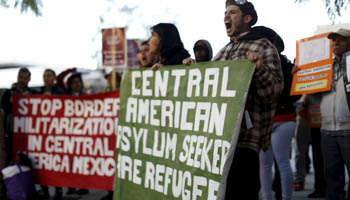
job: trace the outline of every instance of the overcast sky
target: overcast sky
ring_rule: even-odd
[[[70,67],[80,67],[94,69],[101,63],[101,58],[93,56],[101,50],[101,40],[100,29],[112,27],[128,27],[127,37],[145,39],[150,36],[149,27],[160,22],[174,22],[178,28],[186,49],[193,55],[192,49],[195,41],[199,39],[206,39],[212,44],[214,55],[228,42],[223,21],[225,6],[225,0],[179,0],[175,1],[165,0],[118,0],[116,4],[106,0],[51,0],[43,2],[43,17],[36,17],[30,12],[23,14],[18,10],[0,7],[0,25],[1,29],[0,40],[0,63],[11,61],[39,63],[59,70]],[[327,25],[331,23],[327,16],[322,0],[312,0],[304,4],[293,4],[294,0],[252,0],[258,14],[258,21],[256,25],[263,25],[274,29],[284,40],[286,46],[284,53],[292,60],[295,56],[295,46],[296,40],[312,36],[318,25]],[[6,75],[5,71],[1,70],[1,80],[0,87],[7,87],[10,83],[15,81],[17,70],[8,70],[14,75]],[[337,19],[334,23],[350,23],[350,12],[343,12],[344,16]],[[32,85],[42,84],[42,71],[33,69],[39,75],[32,79]],[[125,5],[135,8],[131,15],[119,10]],[[104,16],[104,23],[100,21],[99,16]]]

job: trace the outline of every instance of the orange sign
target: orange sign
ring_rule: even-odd
[[[307,122],[309,127],[314,128],[320,128],[321,126],[322,117],[320,111],[320,105],[318,104],[310,104],[308,107]]]
[[[118,67],[116,66],[122,67],[126,67],[127,65],[127,48],[126,39],[125,28],[112,28],[108,29],[102,29],[102,60],[103,66]]]
[[[318,35],[311,37],[299,40],[296,43],[296,65],[301,69],[296,73],[294,74],[291,91],[290,95],[295,95],[308,94],[320,92],[325,91],[329,91],[331,88],[332,77],[333,59],[332,41],[327,38],[329,33],[323,33],[325,34]]]

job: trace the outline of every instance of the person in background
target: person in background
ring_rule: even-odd
[[[77,68],[71,68],[60,73],[57,77],[57,85],[64,90],[67,95],[76,96],[85,95],[84,88],[84,84],[83,82],[81,73],[78,73],[76,69]],[[64,83],[64,80],[67,75],[71,75],[68,77],[67,84]]]
[[[113,91],[112,88],[112,75],[113,71],[111,70],[107,70],[105,73],[104,79],[105,78],[107,82],[107,87],[106,87],[100,92],[104,93]],[[118,90],[120,89],[121,80],[121,76],[120,73],[119,73],[115,71],[116,87],[115,89]]]
[[[4,111],[4,118],[5,134],[5,138],[6,160],[6,164],[9,164],[13,159],[12,154],[13,132],[13,95],[16,94],[26,95],[35,93],[35,91],[28,87],[28,83],[29,83],[31,77],[31,73],[28,68],[20,68],[18,74],[17,78],[17,82],[13,85],[11,89],[7,89],[4,93],[1,100],[1,106]]]
[[[260,151],[260,181],[262,189],[262,200],[272,200],[272,167],[275,159],[277,164],[279,175],[280,173],[280,184],[282,188],[281,193],[281,199],[285,200],[289,200],[292,198],[293,184],[293,173],[290,164],[289,158],[292,138],[294,134],[295,126],[295,111],[294,104],[299,98],[299,96],[290,96],[290,90],[293,78],[291,72],[294,65],[283,55],[281,53],[284,49],[284,44],[282,38],[272,30],[265,27],[261,32],[275,45],[279,53],[283,75],[284,85],[283,91],[278,101],[273,125],[271,141],[271,147],[266,151]],[[262,27],[255,27],[255,29],[262,29]]]
[[[66,94],[69,95],[74,96],[78,96],[85,95],[84,90],[84,84],[83,82],[81,73],[76,72],[76,68],[71,68],[60,73],[57,77],[57,83],[59,87],[64,88]],[[75,188],[68,188],[68,191],[65,193],[68,195],[75,194],[84,195],[89,193],[89,190],[85,189],[80,189],[76,190]],[[67,81],[67,87],[64,83],[64,81],[65,77],[69,75],[70,74]]]
[[[101,92],[104,93],[113,91],[111,85],[112,87],[112,76],[113,70],[107,70],[105,76],[106,81],[107,79],[107,87],[102,90]],[[118,90],[120,89],[121,79],[121,75],[117,72],[115,72],[116,84],[116,90]],[[108,191],[108,193],[99,200],[112,200],[113,198],[113,191]],[[142,45],[141,46],[142,48]]]
[[[191,56],[188,52],[184,47],[179,34],[178,30],[174,24],[168,23],[159,23],[151,28],[152,35],[150,38],[148,43],[150,52],[154,58],[154,64],[151,69],[156,69],[164,65],[175,65],[182,64],[182,61]]]
[[[213,58],[213,61],[219,61],[243,59],[247,59],[257,64],[248,93],[247,102],[245,107],[246,113],[241,124],[239,136],[232,163],[227,179],[226,188],[225,199],[242,199],[257,200],[259,197],[260,184],[259,175],[259,153],[261,149],[265,151],[270,147],[270,141],[272,130],[273,121],[278,99],[283,89],[283,76],[278,52],[274,45],[268,39],[252,30],[252,26],[257,22],[258,16],[252,3],[248,1],[234,0],[227,0],[225,4],[226,8],[224,19],[227,34],[231,41]]]
[[[0,109],[0,169],[4,168],[5,166],[6,157],[5,144],[5,138],[4,121],[4,114],[2,109]],[[6,199],[6,193],[5,184],[4,186],[3,180],[2,173],[0,173],[0,199]]]
[[[302,95],[302,96],[296,103],[296,119],[295,140],[295,168],[296,170],[294,174],[294,181],[293,186],[295,191],[302,191],[304,188],[305,183],[305,179],[307,172],[306,170],[309,144],[310,137],[311,137],[310,128],[308,127],[307,120],[307,106],[305,103],[306,95]]]
[[[148,41],[143,41],[141,45],[139,51],[141,55],[141,59],[139,68],[143,68],[152,67],[152,66],[154,63],[154,56],[150,51]]]
[[[63,95],[65,94],[64,90],[59,87],[58,86],[56,83],[56,74],[54,70],[50,69],[45,69],[43,76],[44,84],[44,86],[40,87],[39,94],[48,95]]]
[[[345,185],[345,165],[349,173],[350,169],[350,118],[349,103],[347,100],[347,92],[345,88],[345,81],[349,79],[346,72],[346,66],[350,64],[346,62],[345,55],[350,53],[350,29],[340,29],[337,31],[329,34],[328,38],[332,40],[334,58],[331,91],[320,93],[310,95],[311,101],[315,103],[320,102],[320,110],[322,118],[321,126],[322,140],[322,147],[324,163],[325,177],[327,189],[326,198],[330,200],[350,200],[350,196],[349,193],[346,199],[346,193],[344,189]],[[348,184],[348,193],[350,192],[350,184]]]
[[[138,68],[142,68],[141,59],[142,61],[142,53],[140,52],[140,48],[141,48],[144,42],[142,42],[140,47],[137,51],[136,58]]]
[[[64,91],[56,85],[56,74],[54,70],[50,69],[45,69],[43,76],[44,84],[44,86],[40,87],[39,92],[39,94],[48,95],[64,95]],[[46,199],[50,199],[49,189],[48,186],[41,185],[41,190],[39,194],[39,199],[43,200]],[[53,198],[54,200],[58,200],[62,199],[62,188],[60,187],[55,187],[55,193]]]
[[[316,113],[319,113],[319,109],[314,109],[320,106],[319,103],[316,104],[311,100],[310,95],[305,95],[302,103],[303,107],[307,110],[308,125],[309,132],[305,132],[304,134],[308,134],[311,139],[312,153],[312,161],[314,169],[314,191],[308,195],[308,198],[322,198],[326,196],[326,183],[324,175],[324,167],[322,151],[322,143],[321,139],[322,133],[321,135],[319,124],[316,125],[311,122],[313,122],[312,115]],[[306,142],[307,149],[309,146],[308,142],[309,138],[308,137]],[[305,167],[306,166],[300,166]]]
[[[207,40],[198,40],[194,45],[193,49],[195,56],[196,63],[197,62],[201,62],[210,61],[212,58],[213,54],[212,52],[212,48],[210,44]]]

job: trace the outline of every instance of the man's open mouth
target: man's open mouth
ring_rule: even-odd
[[[226,29],[230,29],[232,27],[232,23],[227,21],[225,23]]]

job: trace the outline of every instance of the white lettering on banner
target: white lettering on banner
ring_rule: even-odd
[[[156,157],[168,159],[175,161],[176,150],[177,138],[177,134],[172,134],[163,132],[159,133],[156,129],[152,134],[148,135],[148,129],[132,127],[132,128],[125,126],[119,126],[118,129],[117,143],[116,148],[126,152],[130,151],[130,142],[132,135],[134,139],[134,148],[135,153],[141,153],[146,155],[150,155]]]
[[[165,78],[162,78],[161,73],[159,70],[157,72],[156,70],[155,87],[155,96],[158,97],[160,96],[165,97],[167,92],[168,83],[169,71],[164,71],[164,75],[162,76]]]
[[[38,105],[39,105],[41,100],[38,98],[32,98],[28,101],[32,104],[32,115],[37,115],[38,109]]]
[[[229,67],[224,67],[224,70],[222,80],[222,84],[220,96],[223,97],[235,97],[236,95],[236,90],[228,90],[227,88],[229,77],[228,78],[229,74]]]
[[[60,153],[80,155],[104,156],[114,156],[114,147],[109,147],[109,138],[101,138],[79,137],[57,136],[47,136],[44,144],[46,152],[51,153],[55,152],[56,153]]]
[[[161,100],[151,100],[150,105],[151,103],[150,108],[150,124],[154,126],[159,126],[160,124],[160,120],[154,117],[156,117],[156,115],[159,117],[159,114],[157,115],[157,110],[159,110],[154,107],[157,107],[161,105]]]
[[[130,143],[129,139],[132,135],[131,130],[131,128],[126,126],[118,126],[117,136],[116,147],[118,150],[119,148],[124,151],[129,151],[130,149]]]
[[[219,174],[221,175],[223,171],[223,167],[226,160],[226,157],[230,144],[228,141],[216,139],[208,139],[207,137],[203,136],[190,135],[186,135],[183,141],[183,151],[180,152],[179,157],[179,161],[191,167],[199,168],[202,170],[206,170],[214,174]],[[213,151],[210,153],[211,148]],[[210,158],[213,158],[211,162]]]
[[[115,171],[115,162],[114,158],[109,158],[97,157],[97,158],[82,156],[74,156],[73,159],[72,173],[77,174],[89,175],[106,176],[113,176]]]
[[[54,117],[53,118],[47,117],[35,117],[37,118],[29,117],[14,117],[14,132],[29,134],[46,134],[69,135],[104,135],[108,136],[112,135],[116,135],[118,122],[118,118],[68,118],[64,117],[60,118]]]
[[[145,175],[143,184],[145,188],[153,190],[163,194],[167,196],[171,193],[175,198],[186,199],[203,199],[204,197],[203,191],[207,190],[207,194],[208,199],[215,199],[217,191],[219,186],[219,182],[200,176],[192,176],[190,171],[185,171],[179,170],[166,166],[167,165],[153,164],[152,162],[146,161],[145,166]],[[132,179],[132,169],[133,161],[129,156],[120,155],[117,162],[117,171],[118,177],[122,179],[127,180],[134,182]],[[125,169],[123,169],[123,165],[128,167]],[[136,160],[134,158],[134,163]]]
[[[68,156],[66,155],[60,156],[62,155],[55,155],[46,153],[42,153],[30,152],[28,154],[29,158],[31,158],[34,168],[39,169],[43,169],[49,171],[62,172],[66,173],[70,173],[69,160]]]
[[[149,100],[147,99],[139,99],[138,114],[138,121],[143,121],[143,117],[146,123],[149,123],[149,110],[147,109],[149,106]]]
[[[193,187],[192,199],[195,200],[198,198],[196,197],[201,197],[202,195],[202,190],[198,187],[200,186],[204,187],[207,186],[207,179],[203,177],[199,176],[194,176]]]
[[[217,194],[216,196],[219,186],[219,182],[209,179],[208,192],[208,199],[215,199],[217,198]]]
[[[185,75],[186,74],[186,70],[182,69],[178,69],[180,70],[172,70],[172,74],[170,75],[175,76],[174,92],[174,97],[178,97],[178,94],[180,85],[181,77]]]
[[[127,110],[125,120],[127,122],[131,122],[135,123],[136,122],[137,114],[136,115],[137,111],[137,107],[138,103],[137,102],[137,98],[131,98],[133,97],[129,98],[128,97],[127,106]]]
[[[29,99],[19,99],[19,105],[18,110],[20,114],[28,114],[29,108],[27,107],[31,106],[31,115],[37,115],[41,114],[43,116],[55,116],[58,111],[64,109],[64,116],[69,117],[73,116],[78,117],[105,117],[118,116],[120,102],[120,98],[106,98],[102,100],[82,100],[78,99],[74,100],[68,99],[59,99],[57,98],[51,99],[31,98]],[[64,101],[64,103],[61,102]]]
[[[23,115],[26,115],[28,112],[28,107],[25,105],[28,104],[28,99],[24,98],[20,98],[18,103],[19,105],[18,112]]]
[[[42,136],[40,135],[28,135],[28,150],[31,151],[41,151],[42,145]]]
[[[174,107],[172,101],[168,100],[163,100],[162,102],[161,111],[162,115],[161,116],[161,125],[164,127],[168,124],[169,127],[172,128],[173,126],[173,122],[174,118],[173,115],[174,111]],[[167,118],[168,119],[168,123],[167,122]]]
[[[142,183],[142,179],[140,176],[140,171],[139,169],[142,165],[142,161],[137,159],[133,159],[133,161],[130,157],[126,156],[120,155],[117,157],[116,172],[118,175],[118,177],[124,177],[121,179],[127,179],[135,184],[141,185]]]
[[[195,85],[195,94],[194,96],[198,97],[200,94],[200,90],[201,90],[200,86],[201,80],[201,71],[198,69],[193,69],[189,70],[189,71],[187,87],[187,97],[192,97],[192,89]]]
[[[151,81],[147,80],[153,76],[153,71],[151,70],[144,70],[146,71],[142,71],[142,95],[145,96],[150,96],[154,95],[152,93],[152,89],[148,89],[148,86],[150,86],[150,82]]]
[[[125,121],[129,123],[138,123],[149,124],[154,126],[171,127],[179,128],[181,130],[190,130],[201,131],[209,133],[214,133],[214,127],[216,136],[222,136],[223,134],[227,105],[226,103],[221,103],[221,107],[219,110],[219,105],[216,103],[189,102],[185,101],[184,102],[176,101],[174,107],[174,102],[167,100],[141,100],[132,97],[127,99],[127,103]],[[200,114],[199,118],[194,118],[194,123],[188,121],[188,115],[194,116],[198,114],[203,112],[201,111],[205,111],[202,117]]]
[[[196,103],[194,102],[185,102],[187,101],[183,102],[181,119],[181,130],[192,130],[192,127],[193,123],[189,122],[187,122],[188,110],[194,110],[195,106],[196,108]]]
[[[207,68],[205,72],[205,76],[203,92],[203,96],[206,97],[208,96],[209,90],[209,86],[212,86],[212,97],[216,97],[217,95],[217,91],[219,79],[219,69],[217,68]],[[210,78],[213,77],[213,79]]]
[[[64,100],[65,105],[64,108],[64,116],[68,117],[72,116],[79,117],[105,117],[118,116],[119,109],[120,105],[120,99],[118,98],[106,98],[102,100],[82,100],[78,99],[73,101],[73,100],[68,99]]]
[[[200,123],[202,120],[203,122],[203,130],[204,132],[208,132],[209,121],[210,115],[211,103],[207,102],[198,102],[197,105],[197,107],[195,115],[195,125],[193,129],[195,131],[199,131]],[[203,110],[204,112],[204,113],[202,112]]]
[[[131,94],[134,95],[140,95],[141,93],[140,89],[136,88],[136,79],[141,77],[141,72],[139,71],[132,71],[131,74],[132,79],[131,83],[132,81]]]
[[[174,84],[170,87],[173,87],[173,97],[178,97],[180,87],[181,79],[188,73],[187,85],[186,92],[186,97],[197,97],[202,96],[207,97],[209,94],[209,90],[211,87],[212,97],[216,97],[219,95],[222,97],[235,97],[237,91],[233,90],[229,90],[227,87],[229,79],[229,67],[224,67],[223,69],[219,68],[207,68],[203,73],[199,68],[189,69],[190,70],[181,69],[171,70],[171,74]],[[149,97],[153,95],[156,97],[160,96],[165,97],[168,91],[169,75],[169,70],[157,71],[155,72],[151,70],[145,70],[141,72],[136,71],[131,72],[131,93],[132,97],[139,96]],[[221,84],[219,78],[222,73],[222,77]],[[203,87],[201,87],[201,83],[203,83]],[[163,71],[163,77],[161,74]],[[192,94],[194,89],[194,95]],[[220,90],[218,93],[218,88]]]

